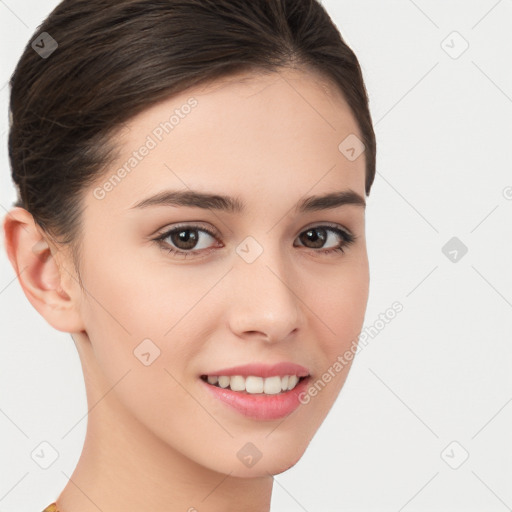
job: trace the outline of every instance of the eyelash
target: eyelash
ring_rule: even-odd
[[[176,226],[153,239],[153,240],[159,244],[162,249],[177,256],[182,256],[186,258],[202,252],[210,253],[215,248],[203,249],[196,251],[184,251],[170,247],[164,240],[174,233],[182,231],[201,231],[205,232],[214,238],[217,238],[216,233],[206,228],[195,225]],[[341,246],[329,249],[309,249],[314,252],[329,255],[333,255],[336,253],[343,253],[345,252],[344,248],[354,243],[354,242],[358,237],[336,226],[326,224],[323,224],[310,227],[300,233],[301,234],[317,228],[324,228],[339,235],[343,241]]]

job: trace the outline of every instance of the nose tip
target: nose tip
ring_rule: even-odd
[[[272,343],[286,339],[298,331],[301,317],[300,301],[289,284],[290,277],[282,277],[262,260],[249,265],[242,265],[242,269],[233,276],[236,281],[236,292],[230,308],[230,322],[232,331],[240,337],[253,339],[258,338],[268,343]],[[284,270],[281,275],[285,274]]]

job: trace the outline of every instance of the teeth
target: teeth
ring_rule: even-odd
[[[232,391],[244,391],[245,389],[245,379],[241,376],[232,376],[230,379],[230,383],[229,385]]]
[[[230,377],[226,376],[219,376],[218,379],[218,383],[221,388],[227,388],[230,384]]]
[[[212,385],[216,385],[222,388],[230,388],[232,391],[245,392],[252,394],[267,394],[272,395],[291,390],[296,386],[299,381],[299,377],[295,375],[287,375],[283,377],[275,376],[264,378],[256,376],[251,376],[245,377],[239,375],[235,376],[207,376],[207,382]]]
[[[297,384],[299,380],[299,378],[295,375],[290,375],[288,381],[288,389],[293,389]]]
[[[248,376],[245,380],[242,376],[241,378],[244,382],[243,390],[247,391],[247,393],[255,394],[264,392],[264,380],[262,377],[252,376]]]
[[[265,378],[263,392],[266,394],[277,394],[281,392],[282,383],[281,382],[281,377],[277,376],[273,376],[275,377],[271,377]]]
[[[208,376],[207,379],[208,383],[213,385],[217,384],[218,380],[218,377],[216,376]]]

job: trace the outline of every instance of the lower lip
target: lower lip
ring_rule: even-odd
[[[244,415],[257,420],[273,420],[282,418],[292,413],[300,405],[299,396],[306,388],[311,377],[309,376],[299,381],[295,388],[289,391],[274,395],[252,394],[244,392],[236,392],[226,388],[222,388],[209,384],[200,378],[201,381],[214,396]]]

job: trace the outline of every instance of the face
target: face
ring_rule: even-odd
[[[348,159],[338,147],[347,136],[362,138],[351,110],[335,87],[306,71],[288,70],[266,75],[239,75],[189,90],[160,103],[132,119],[116,137],[121,149],[116,163],[84,194],[83,239],[80,273],[85,290],[80,311],[101,377],[113,386],[129,369],[129,373],[111,393],[128,416],[144,426],[156,439],[204,467],[243,478],[280,473],[297,462],[333,404],[347,376],[351,358],[343,356],[353,348],[363,322],[368,295],[369,276],[364,224],[365,170],[363,157]],[[293,390],[281,391],[296,379],[275,376],[304,375]],[[338,200],[314,201],[329,193]],[[223,388],[227,382],[246,391]],[[231,369],[249,364],[256,365],[246,369]],[[193,194],[206,194],[221,197],[199,197]]]

